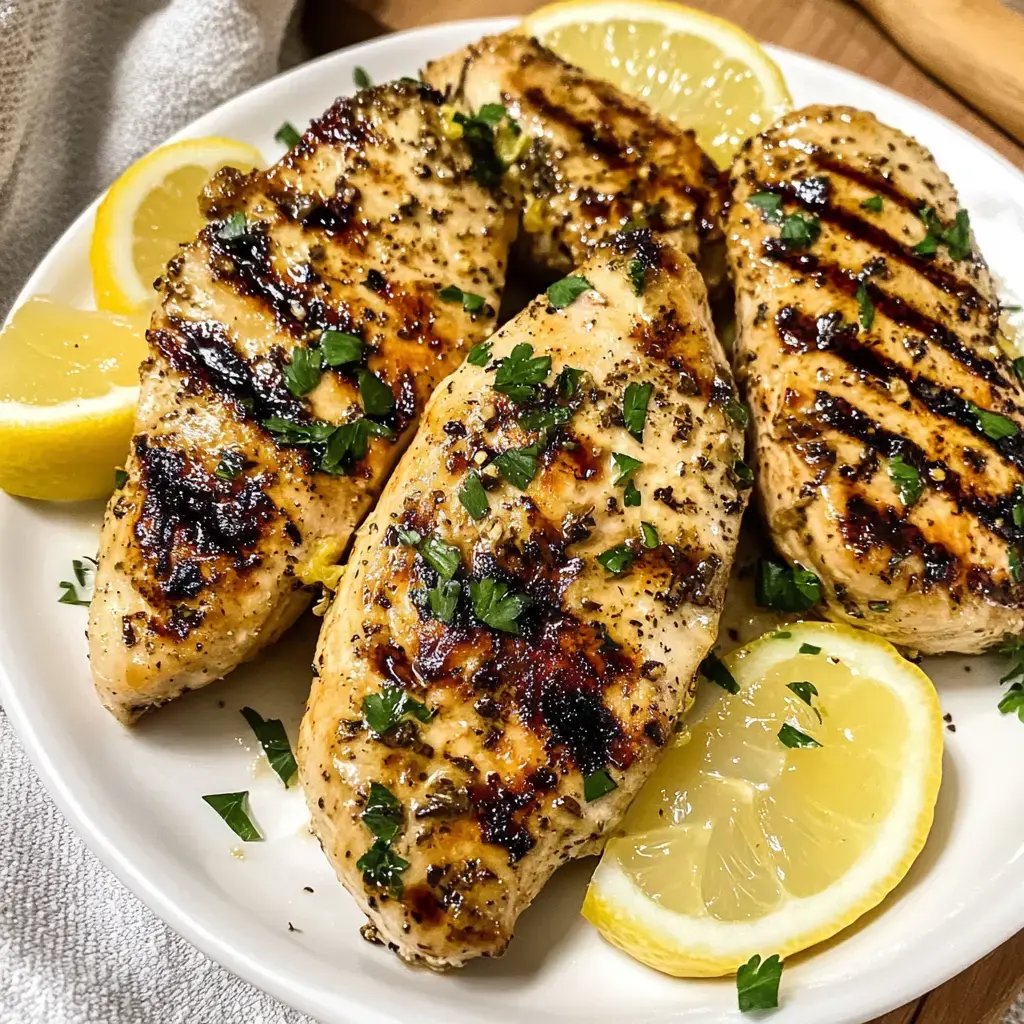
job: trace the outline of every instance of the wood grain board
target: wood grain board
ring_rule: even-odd
[[[757,38],[820,58],[875,80],[926,105],[953,120],[1024,169],[1024,149],[909,60],[855,4],[832,0],[687,0],[690,4],[736,22]],[[307,0],[303,20],[303,38],[314,53],[323,53],[393,31],[447,20],[521,14],[540,5],[526,0],[449,0],[441,6],[419,0]],[[1024,984],[1024,935],[1023,931],[974,966],[923,997],[878,1019],[872,1024],[997,1024]],[[1008,0],[1009,5],[1024,11],[1024,0]],[[929,0],[903,0],[909,5]]]

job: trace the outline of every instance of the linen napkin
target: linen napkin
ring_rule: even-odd
[[[75,215],[132,161],[202,113],[303,57],[296,32],[288,30],[296,0],[0,0],[0,318],[4,315],[29,273]],[[216,965],[165,926],[88,851],[54,807],[24,755],[4,712],[0,709],[0,1024],[314,1024]]]

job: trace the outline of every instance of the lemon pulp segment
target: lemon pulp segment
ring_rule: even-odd
[[[35,406],[50,406],[76,399],[97,397],[117,387],[132,388],[137,385],[139,365],[145,354],[145,332],[148,316],[118,316],[103,312],[79,310],[36,296],[16,310],[0,336],[0,402],[12,402]]]

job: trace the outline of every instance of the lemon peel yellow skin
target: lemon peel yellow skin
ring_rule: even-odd
[[[582,912],[609,942],[662,973],[683,977],[730,975],[753,954],[789,956],[830,938],[876,906],[902,880],[927,841],[941,780],[943,724],[937,695],[926,675],[883,639],[843,625],[798,622],[763,637],[723,660],[741,689],[735,696],[723,692],[705,718],[675,745],[634,802],[623,826],[626,834],[610,840],[588,890]],[[786,748],[775,735],[784,721],[822,742],[821,748]],[[808,705],[783,680],[812,682],[818,692]],[[802,645],[822,649],[818,655],[799,653]],[[725,877],[732,882],[732,892],[723,895]],[[716,861],[725,857],[727,872]]]

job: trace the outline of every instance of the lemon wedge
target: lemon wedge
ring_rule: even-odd
[[[662,0],[571,0],[542,7],[525,18],[520,30],[535,37],[566,60],[644,100],[658,112],[695,131],[702,148],[722,167],[726,167],[745,138],[757,133],[793,106],[781,70],[753,38],[732,23],[697,10]]]
[[[889,644],[865,632],[834,624],[795,622],[729,655],[722,664],[738,689],[735,695],[706,682],[715,702],[690,733],[681,733],[631,806],[620,835],[610,840],[588,890],[582,913],[611,942],[651,967],[675,976],[717,976],[734,972],[755,954],[787,956],[829,938],[879,903],[902,879],[921,850],[930,829],[941,776],[943,724],[937,696],[928,678]]]
[[[123,314],[136,313],[152,302],[153,283],[181,242],[191,239],[206,222],[199,211],[197,198],[207,180],[222,167],[230,165],[246,172],[262,164],[260,150],[243,142],[219,137],[209,137],[172,143],[155,150],[132,165],[113,183],[97,210],[90,250],[90,263],[96,304],[100,309]]]
[[[139,364],[145,355],[146,315],[123,317],[101,312],[80,310],[35,297],[17,309],[0,335],[0,488],[12,494],[46,500],[83,500],[108,496],[113,486],[115,469],[127,455],[138,388]]]

